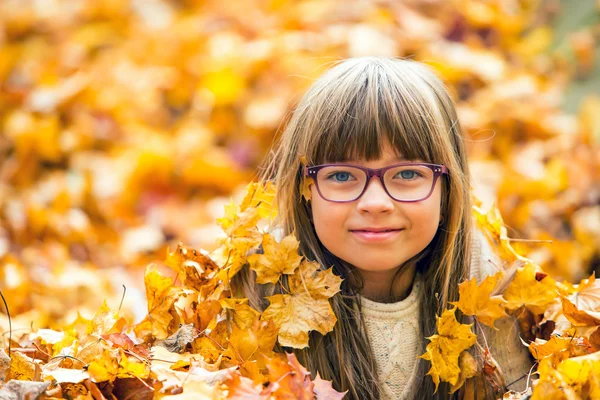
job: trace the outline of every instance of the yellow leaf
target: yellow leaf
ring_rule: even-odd
[[[459,285],[459,301],[450,303],[456,306],[466,315],[474,315],[478,321],[493,328],[494,322],[499,318],[506,316],[503,305],[507,302],[500,296],[489,296],[503,275],[502,270],[496,274],[492,276],[487,276],[483,282],[477,287],[476,277],[464,282]]]
[[[304,172],[303,170],[303,175],[301,180],[300,191],[300,192],[302,196],[307,201],[311,200],[312,196],[312,192],[310,188],[310,185],[315,183],[314,182],[313,178],[308,176],[304,176]],[[307,165],[307,161],[305,156],[301,156],[301,164],[303,168]]]
[[[581,310],[566,297],[561,296],[562,310],[565,317],[575,326],[596,326],[600,325],[600,311],[587,311]]]
[[[25,355],[20,352],[16,351],[11,351],[11,359],[6,378],[5,380],[8,381],[12,379],[30,381],[34,380],[35,372],[35,367],[34,360]]]
[[[128,378],[135,377],[143,379],[147,379],[149,375],[150,370],[145,363],[139,361],[135,361],[131,360],[127,354],[120,348],[120,359],[118,367],[117,378]]]
[[[517,269],[513,280],[503,293],[503,297],[507,301],[506,308],[513,310],[518,308],[524,305],[536,314],[543,314],[545,309],[558,295],[555,281],[549,276],[545,276],[539,282],[536,278],[536,267],[533,263],[528,263],[524,266]]]
[[[251,207],[258,209],[258,213],[260,217],[265,219],[274,220],[277,215],[276,194],[276,190],[275,185],[270,181],[265,182],[251,183],[247,186],[247,193],[242,202],[240,208],[242,212]]]
[[[94,382],[98,382],[113,381],[117,376],[119,367],[119,363],[116,350],[105,349],[100,356],[93,359],[88,365],[87,371]]]
[[[276,283],[282,274],[293,274],[303,258],[298,253],[299,242],[294,235],[288,235],[278,244],[270,234],[264,234],[262,244],[264,250],[264,254],[254,254],[248,257],[248,261],[251,267],[257,274],[256,282],[261,284],[270,283]]]
[[[248,236],[248,232],[255,228],[256,224],[260,219],[259,211],[255,208],[248,208],[245,210],[240,212],[237,205],[232,201],[231,203],[225,206],[225,216],[217,219],[217,223],[229,237],[241,237]]]
[[[539,338],[527,345],[531,353],[538,361],[542,359],[556,355],[561,356],[561,353],[567,352],[566,357],[568,357],[568,350],[570,345],[573,340],[573,337],[562,337],[554,335],[547,341]]]
[[[105,300],[100,309],[89,323],[87,327],[87,333],[100,335],[105,334],[120,332],[126,324],[125,319],[112,312],[106,303]]]
[[[471,347],[476,341],[476,335],[472,333],[471,328],[472,324],[462,324],[457,321],[455,315],[456,307],[444,312],[441,317],[437,317],[437,331],[438,333],[428,338],[430,341],[426,348],[426,352],[419,357],[431,361],[431,367],[427,375],[431,376],[435,384],[437,390],[440,380],[448,382],[452,385],[456,385],[459,379],[461,371],[459,364],[459,357],[461,353]]]
[[[274,321],[279,330],[278,340],[281,345],[297,348],[303,348],[308,346],[308,332],[314,330],[324,335],[332,330],[337,320],[329,303],[329,298],[339,291],[341,280],[338,276],[334,275],[331,268],[325,271],[318,271],[319,267],[318,263],[304,260],[295,274],[289,278],[289,294],[279,294],[267,297],[270,302],[269,306],[263,313],[262,318]]]
[[[456,384],[452,386],[450,390],[450,394],[455,392],[462,387],[465,381],[470,378],[476,375],[478,371],[478,367],[477,363],[470,353],[466,351],[464,351],[460,354],[458,364],[459,364],[460,372],[458,380]]]

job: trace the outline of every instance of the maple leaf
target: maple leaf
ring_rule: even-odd
[[[456,307],[443,312],[442,317],[437,317],[437,333],[429,337],[430,342],[426,348],[426,352],[419,357],[431,361],[431,367],[427,375],[431,376],[435,384],[437,390],[440,380],[448,382],[453,386],[457,384],[461,373],[461,369],[459,365],[459,357],[461,353],[471,347],[476,341],[476,335],[472,333],[471,328],[472,324],[462,324],[457,321],[455,315]]]
[[[341,278],[333,274],[332,268],[325,271],[318,271],[319,263],[304,260],[294,275],[289,277],[289,293],[266,297],[270,302],[269,307],[262,314],[263,319],[274,321],[279,330],[278,338],[280,345],[297,348],[308,347],[308,332],[315,330],[324,335],[332,330],[337,320],[328,299],[340,290]]]
[[[219,258],[224,269],[219,275],[219,279],[228,281],[235,276],[247,261],[246,257],[248,252],[258,246],[262,240],[262,236],[255,225],[260,219],[259,209],[255,208],[248,208],[244,211],[240,212],[235,204],[232,202],[225,207],[225,216],[216,220],[227,235],[226,239],[222,241],[222,246],[213,252],[216,257]]]
[[[277,341],[277,330],[274,325],[273,321],[260,321],[256,319],[253,324],[245,328],[234,326],[228,340],[228,349],[223,356],[228,356],[230,359],[237,360],[241,363],[258,359],[258,355],[270,355]]]
[[[275,202],[276,196],[276,188],[272,181],[268,181],[266,182],[252,182],[246,187],[247,193],[240,206],[241,211],[245,211],[249,208],[257,208],[260,218],[274,220],[277,215],[277,206]]]
[[[525,344],[529,349],[534,358],[538,360],[538,361],[548,357],[553,357],[561,360],[569,357],[569,349],[574,338],[566,336],[564,337],[554,335],[547,341],[540,339],[536,339],[536,341],[528,344]]]
[[[459,286],[459,293],[460,297],[458,302],[451,302],[451,304],[457,306],[465,315],[474,315],[478,321],[493,328],[495,320],[507,316],[503,306],[507,302],[500,296],[489,296],[503,275],[502,270],[493,276],[487,276],[483,282],[478,286],[475,277],[468,281],[462,282]]]
[[[157,342],[157,345],[162,346],[166,348],[171,352],[180,353],[184,352],[188,344],[192,342],[195,338],[199,336],[199,331],[195,328],[193,324],[182,324],[178,330],[170,336],[165,339],[161,341]]]
[[[267,362],[267,367],[269,372],[271,384],[261,393],[268,398],[295,399],[312,400],[314,397],[314,385],[311,379],[310,374],[298,361],[294,353],[286,353],[285,358],[282,356],[270,358]]]
[[[458,365],[460,369],[460,373],[457,382],[450,389],[450,394],[454,393],[461,387],[462,387],[466,380],[470,378],[475,376],[478,372],[478,367],[477,363],[471,354],[467,351],[463,351],[459,356]]]
[[[207,256],[193,249],[184,247],[180,242],[176,249],[172,252],[167,251],[167,256],[165,261],[166,265],[173,269],[182,280],[185,286],[199,290],[208,283],[209,279],[214,277],[214,272],[219,269],[215,262]]]
[[[87,333],[100,335],[120,332],[126,324],[125,319],[117,316],[117,313],[112,312],[106,303],[106,301],[104,301],[100,309],[89,323],[87,327]]]
[[[35,382],[16,380],[11,380],[1,387],[0,388],[0,399],[12,400],[13,399],[35,399],[42,395],[52,382]]]
[[[313,383],[314,383],[314,392],[317,399],[321,399],[342,400],[347,392],[338,392],[332,387],[332,383],[329,381],[323,380],[320,376],[318,371]]]
[[[289,235],[283,238],[280,243],[276,242],[273,236],[264,233],[262,243],[264,254],[253,254],[248,257],[248,261],[252,270],[254,270],[257,274],[256,282],[261,284],[270,283],[276,283],[282,274],[293,274],[302,260],[302,256],[298,254],[298,249],[299,243],[294,235]]]
[[[112,381],[116,378],[119,370],[118,350],[114,350],[106,348],[99,356],[94,358],[88,365],[87,370],[94,382]]]
[[[147,379],[150,374],[150,369],[146,363],[142,362],[136,358],[128,356],[123,349],[119,349],[119,362],[117,376],[119,378],[127,378],[134,377],[142,379]]]
[[[231,203],[225,206],[225,214],[223,217],[216,219],[217,223],[229,237],[245,237],[250,235],[248,233],[256,229],[256,224],[260,219],[260,214],[256,208],[248,208],[244,211],[240,211],[237,205],[232,201]]]
[[[593,273],[589,278],[581,281],[581,283],[572,289],[572,294],[567,296],[563,295],[560,298],[562,306],[562,311],[565,317],[575,326],[596,326],[600,325],[600,282],[595,280],[595,276]]]
[[[596,352],[588,355],[564,359],[555,369],[549,358],[543,360],[540,364],[538,370],[540,377],[538,382],[534,388],[532,396],[532,400],[537,400],[549,398],[580,398],[597,398],[600,394],[600,358],[600,352]]]
[[[144,277],[148,307],[148,316],[133,329],[139,337],[149,333],[160,339],[164,339],[170,335],[176,328],[178,322],[175,317],[178,316],[174,310],[174,304],[177,300],[181,292],[179,288],[174,287],[172,279],[163,275],[159,272],[154,264],[150,264],[146,269]]]
[[[10,365],[6,374],[6,380],[8,381],[12,379],[17,380],[21,380],[30,381],[35,380],[36,370],[39,366],[34,360],[22,353],[17,351],[11,351]]]
[[[600,325],[600,311],[587,311],[581,310],[566,297],[561,296],[562,311],[565,317],[575,326],[596,326]]]
[[[307,201],[311,200],[312,196],[312,192],[309,185],[315,184],[313,178],[309,176],[304,176],[304,170],[301,180],[299,191],[302,197]],[[306,156],[301,156],[301,163],[303,169],[304,169],[307,164]]]
[[[518,268],[512,281],[509,286],[505,289],[502,295],[507,302],[505,308],[513,310],[525,306],[537,314],[542,314],[547,306],[552,303],[558,295],[555,281],[549,275],[540,280],[536,279],[536,264],[528,263],[522,267]]]
[[[494,248],[499,252],[501,259],[510,262],[518,261],[529,262],[529,260],[516,252],[513,248],[507,235],[507,230],[504,224],[501,214],[497,207],[491,206],[487,212],[484,211],[476,205],[471,208],[478,224],[491,242],[494,244]]]

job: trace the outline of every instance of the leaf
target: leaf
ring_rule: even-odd
[[[35,382],[16,380],[11,380],[2,387],[0,389],[0,399],[5,400],[37,399],[48,387],[52,382]]]
[[[311,185],[314,185],[314,181],[312,177],[303,177],[302,181],[301,182],[300,192],[303,198],[307,201],[311,200],[312,198],[312,192],[310,188]]]
[[[286,353],[285,357],[274,357],[267,361],[267,366],[271,382],[262,394],[267,396],[267,398],[274,398],[278,399],[282,398],[312,400],[314,397],[314,385],[311,379],[310,374],[298,361],[294,353]]]
[[[540,339],[536,339],[536,341],[528,344],[529,350],[535,359],[539,361],[548,357],[557,356],[561,359],[567,358],[569,355],[569,348],[573,339],[572,337],[562,337],[554,335],[547,341]],[[560,355],[566,353],[565,355]]]
[[[79,383],[85,380],[91,378],[88,372],[84,370],[78,369],[59,368],[61,367],[50,370],[46,369],[43,372],[44,379],[50,378],[58,383]]]
[[[347,392],[338,392],[332,387],[332,383],[329,381],[323,380],[320,376],[318,371],[313,383],[314,383],[314,392],[317,400],[323,399],[342,400]]]
[[[472,333],[471,328],[472,324],[462,324],[457,321],[455,315],[456,308],[452,308],[444,312],[441,317],[437,317],[437,331],[438,333],[429,337],[430,342],[426,348],[426,352],[419,357],[431,361],[431,367],[427,375],[431,376],[435,384],[437,390],[440,380],[448,382],[453,386],[457,384],[461,371],[459,364],[459,357],[461,353],[471,347],[476,341],[476,335]]]
[[[475,376],[478,372],[478,367],[477,363],[470,353],[464,350],[459,357],[458,363],[460,370],[459,377],[455,385],[452,386],[449,393],[451,394],[457,391],[461,387],[462,387],[466,380],[470,378]]]
[[[34,360],[25,355],[20,352],[16,351],[11,351],[11,359],[10,366],[7,373],[6,380],[12,380],[10,379],[31,381],[34,380],[35,374],[35,364]]]
[[[147,364],[144,363],[134,357],[130,357],[125,353],[123,349],[119,349],[120,354],[120,358],[118,367],[117,378],[128,378],[133,377],[143,379],[147,379],[150,374],[150,369]]]
[[[489,296],[503,275],[502,270],[496,274],[492,276],[487,276],[483,282],[478,286],[475,277],[470,280],[459,284],[459,293],[460,297],[458,302],[451,302],[451,304],[457,306],[465,315],[474,315],[478,321],[493,328],[495,320],[506,316],[503,305],[507,302],[500,296]]]
[[[214,261],[207,256],[193,249],[184,247],[180,242],[176,249],[172,252],[167,251],[167,256],[165,261],[166,265],[173,269],[186,287],[200,290],[204,285],[208,284],[218,267]]]
[[[100,309],[89,323],[87,329],[87,333],[99,335],[108,334],[121,331],[126,324],[125,318],[118,317],[117,313],[112,312],[106,303],[105,300]]]
[[[244,237],[249,236],[249,232],[256,230],[256,224],[260,218],[259,211],[255,208],[248,208],[241,212],[235,203],[232,202],[225,207],[225,216],[217,219],[217,223],[229,237]]]
[[[90,376],[94,382],[102,382],[115,380],[119,369],[119,362],[117,356],[118,352],[117,350],[105,349],[101,355],[89,363],[87,370]]]
[[[267,297],[270,302],[269,307],[262,314],[262,319],[274,321],[279,330],[278,338],[280,345],[297,348],[303,348],[308,346],[308,333],[314,329],[324,335],[332,330],[337,320],[328,299],[340,291],[341,278],[333,274],[332,268],[325,271],[318,271],[319,267],[318,263],[304,260],[294,275],[289,278],[289,294],[279,294]]]
[[[175,329],[171,330],[171,326],[178,321],[174,321],[174,305],[180,293],[180,289],[173,286],[173,280],[163,275],[159,272],[154,264],[150,264],[146,269],[144,279],[148,304],[148,315],[145,320],[139,323],[134,329],[139,336],[143,336],[148,333],[160,339],[168,337]]]
[[[567,298],[563,296],[561,296],[562,309],[563,313],[568,320],[575,326],[600,326],[600,311],[583,311],[581,310]]]
[[[199,331],[195,328],[193,324],[182,324],[178,330],[173,334],[162,341],[158,342],[157,345],[162,346],[166,348],[171,352],[178,353],[183,353],[186,349],[187,345],[192,342],[195,338],[199,336]]]
[[[305,200],[307,201],[311,200],[312,196],[312,192],[309,186],[315,183],[312,177],[304,175],[304,169],[307,165],[306,156],[301,156],[301,163],[303,170],[300,187],[300,193]]]
[[[537,314],[542,314],[547,306],[552,303],[558,295],[555,281],[551,277],[547,276],[539,281],[536,278],[536,267],[533,263],[528,263],[524,266],[517,269],[514,279],[505,290],[502,296],[507,301],[506,308],[513,310],[521,306],[525,306]]]
[[[248,261],[252,270],[254,270],[257,274],[256,282],[261,284],[270,283],[276,283],[282,274],[293,274],[302,260],[302,256],[298,254],[298,249],[299,243],[294,235],[289,235],[283,238],[279,244],[270,234],[263,234],[262,245],[264,250],[264,254],[254,254],[248,257]]]
[[[244,211],[251,207],[258,209],[258,214],[262,219],[274,220],[278,213],[275,201],[276,197],[276,190],[275,185],[270,181],[265,182],[252,182],[246,187],[247,193],[240,206],[241,211]]]

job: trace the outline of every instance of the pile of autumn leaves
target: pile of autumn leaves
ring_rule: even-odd
[[[130,326],[124,318],[104,305],[91,321],[80,317],[62,331],[42,329],[24,335],[13,332],[10,347],[0,353],[0,372],[5,381],[0,388],[0,399],[29,395],[46,399],[54,398],[107,399],[122,398],[266,399],[275,398],[320,399],[340,399],[344,397],[318,376],[314,379],[293,355],[275,351],[277,345],[300,349],[309,345],[309,332],[315,330],[323,334],[330,332],[337,321],[328,300],[339,291],[341,278],[298,255],[298,242],[292,235],[276,240],[277,234],[269,228],[276,213],[274,205],[275,188],[271,185],[251,184],[241,206],[227,205],[225,216],[217,221],[227,235],[217,250],[209,254],[180,246],[166,255],[165,266],[150,264],[144,274],[149,314],[138,324]],[[493,327],[495,321],[510,314],[518,318],[525,344],[537,361],[537,371],[526,377],[531,384],[524,393],[507,393],[504,397],[521,398],[531,394],[533,399],[556,398],[575,399],[600,397],[600,285],[593,276],[577,285],[557,282],[528,260],[514,253],[497,209],[485,212],[474,206],[475,217],[502,260],[518,268],[502,293],[492,296],[504,273],[487,277],[479,286],[474,279],[460,284],[460,299],[438,319],[437,334],[432,336],[422,357],[432,362],[429,374],[437,385],[441,381],[449,382],[454,392],[469,378],[476,376],[487,378],[495,373],[496,364],[488,351],[480,366],[468,351],[474,345],[480,346],[470,324],[462,324],[456,320],[456,310],[473,317],[475,323]],[[268,294],[269,306],[260,314],[241,293],[234,293],[229,282],[247,265],[256,275],[256,281]]]
[[[533,400],[550,399],[600,399],[600,284],[593,275],[577,285],[556,281],[538,266],[514,251],[499,212],[494,208],[486,212],[475,206],[473,211],[480,229],[484,232],[503,262],[516,268],[505,289],[496,295],[492,295],[507,277],[508,270],[486,277],[478,286],[475,277],[459,285],[459,302],[453,302],[453,308],[444,312],[437,322],[437,334],[431,336],[423,358],[431,361],[430,374],[437,387],[440,381],[450,382],[452,393],[464,384],[466,379],[480,375],[499,390],[497,379],[498,367],[489,348],[483,349],[484,358],[480,366],[467,350],[474,346],[480,346],[470,324],[461,324],[456,319],[457,308],[465,315],[472,316],[475,324],[483,324],[493,328],[496,320],[512,315],[519,323],[523,345],[527,347],[536,361],[527,379],[527,388],[523,393],[507,392],[503,397],[512,399],[529,398]]]
[[[134,398],[255,399],[284,398],[313,399],[332,399],[344,397],[318,376],[314,380],[293,355],[273,352],[276,344],[298,348],[308,346],[308,331],[316,330],[324,334],[332,330],[336,320],[328,301],[339,289],[341,281],[331,270],[319,271],[317,265],[298,256],[298,242],[290,235],[277,244],[272,236],[257,229],[260,220],[274,217],[272,204],[274,187],[253,184],[240,207],[232,204],[226,208],[226,216],[217,221],[228,236],[213,256],[220,264],[200,252],[180,246],[168,253],[165,263],[168,268],[149,264],[145,274],[148,309],[148,316],[136,326],[128,326],[124,318],[104,305],[92,320],[78,319],[61,331],[42,329],[17,338],[14,332],[10,352],[0,352],[0,370],[6,382],[0,390],[0,398],[13,398],[10,393],[41,395],[41,398],[91,398],[95,399]],[[282,274],[288,275],[286,293],[269,296],[270,306],[261,313],[249,306],[246,298],[237,298],[231,293],[230,280],[247,262],[256,273],[259,284],[279,284]],[[264,254],[246,255],[263,244]]]

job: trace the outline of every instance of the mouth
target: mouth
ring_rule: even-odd
[[[364,230],[351,230],[351,232],[362,232],[377,233],[392,232],[396,231],[400,231],[402,229],[390,229],[378,230],[366,229]]]
[[[359,229],[352,229],[349,231],[354,232],[366,232],[377,233],[388,232],[399,231],[403,229],[401,228],[387,228],[383,227],[379,228],[371,227],[365,227],[367,228]]]
[[[404,229],[382,229],[380,230],[367,229],[363,230],[350,230],[354,237],[361,241],[366,242],[371,242],[392,240],[397,237],[397,235]]]

